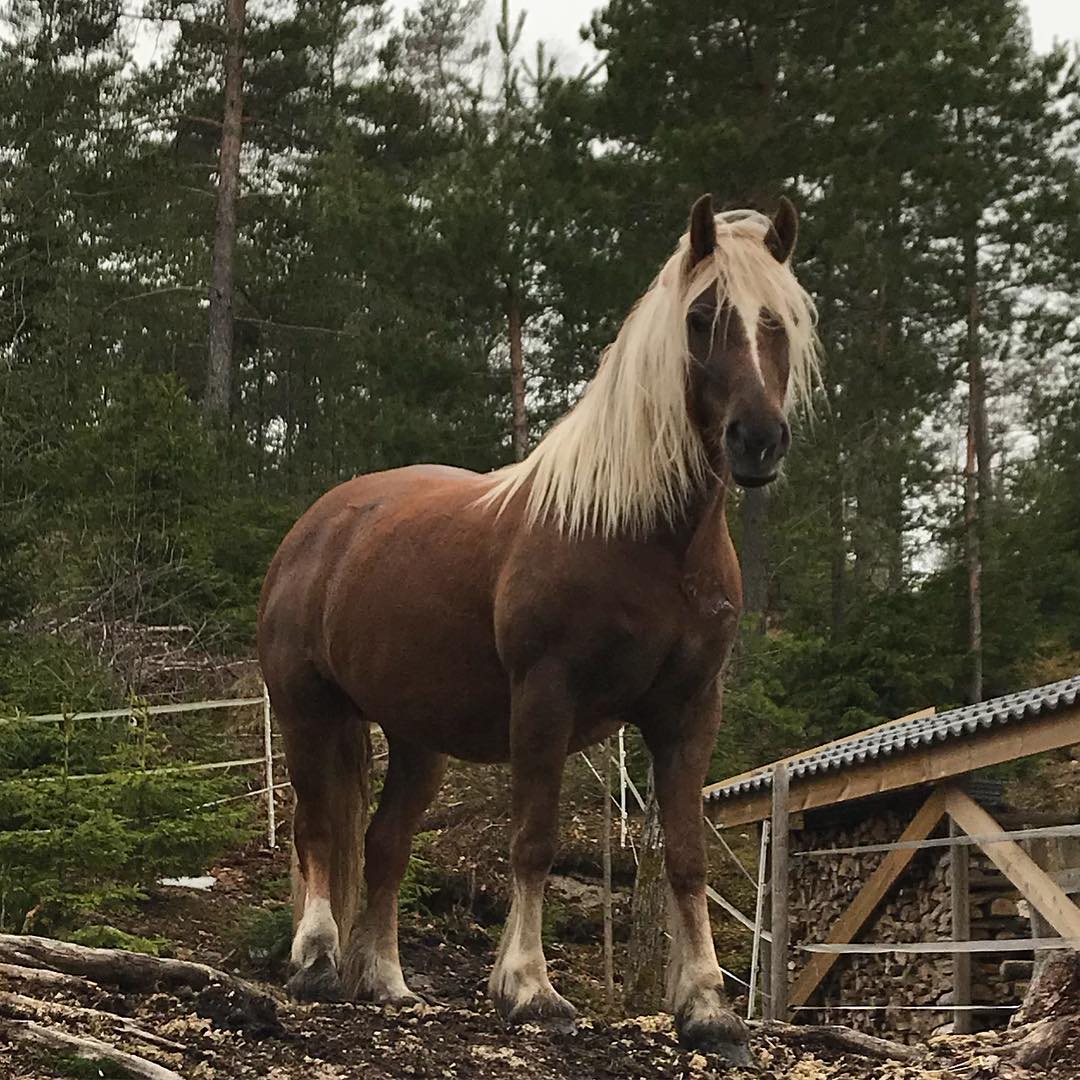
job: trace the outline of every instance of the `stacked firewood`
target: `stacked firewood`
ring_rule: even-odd
[[[930,1009],[953,1004],[951,955],[898,954],[842,955],[810,1003],[817,1006],[874,1006],[873,1012],[823,1011],[820,1018],[866,1030],[924,1036],[943,1028],[953,1019],[948,1009]],[[858,936],[856,941],[909,943],[951,939],[950,851],[945,846],[918,852]],[[793,945],[824,941],[833,922],[841,915],[885,855],[873,853],[792,858],[790,907]],[[1013,939],[1027,937],[1032,929],[1017,891],[976,847],[968,847],[969,859],[971,936],[975,939]],[[999,1006],[1022,1001],[1031,976],[1032,956],[1023,952],[1004,955],[976,954],[972,957],[972,1003]],[[900,835],[907,821],[898,814],[881,814],[829,829],[802,830],[793,836],[793,851],[890,843]],[[996,1009],[978,1016],[978,1027],[1005,1025],[1011,1013]],[[792,952],[797,969],[808,954]],[[917,1010],[904,1010],[901,1006],[922,1006]]]

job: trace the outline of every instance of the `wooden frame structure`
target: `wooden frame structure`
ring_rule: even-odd
[[[1080,743],[1080,704],[1013,724],[889,757],[868,761],[843,770],[791,779],[789,805],[791,813],[957,777],[982,768]],[[709,803],[709,795],[761,770],[755,770],[703,788],[707,812],[717,825],[731,826],[761,821],[771,813],[771,796],[767,791],[729,797],[720,802]],[[818,748],[784,759],[788,767],[823,748]]]
[[[929,793],[898,840],[905,846],[893,846],[828,932],[824,945],[850,945],[913,858],[919,847],[947,816],[951,835],[973,838],[951,844],[950,886],[953,942],[965,942],[971,937],[967,866],[968,846],[974,841],[1029,903],[1033,912],[1064,939],[1080,944],[1080,910],[1053,876],[1043,870],[1015,840],[1001,835],[1008,831],[962,789],[960,778],[977,769],[1080,743],[1080,697],[1074,704],[925,746],[863,761],[827,772],[791,774],[801,760],[867,735],[867,731],[788,758],[768,767],[774,778],[769,791],[759,784],[711,802],[708,797],[763,772],[759,769],[704,788],[706,812],[716,824],[731,826],[771,820],[773,885],[771,897],[773,943],[770,954],[769,1018],[787,1020],[789,1009],[805,1006],[834,965],[841,952],[812,952],[790,986],[788,980],[788,916],[787,873],[789,816],[793,813],[903,789],[926,787]],[[971,1005],[971,953],[954,952],[953,995],[955,1030],[969,1030],[972,1016],[964,1007]],[[901,719],[910,720],[933,714],[933,709]]]

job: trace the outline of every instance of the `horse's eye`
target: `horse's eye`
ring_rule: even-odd
[[[688,313],[688,322],[691,328],[698,332],[707,332],[711,331],[715,317],[713,311],[699,308],[693,308]]]

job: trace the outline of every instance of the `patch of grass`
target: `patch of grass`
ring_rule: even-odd
[[[262,877],[255,880],[253,892],[258,899],[270,901],[283,901],[291,895],[291,879],[289,875],[281,875],[273,877]]]
[[[43,1070],[48,1069],[50,1075],[78,1080],[100,1080],[104,1077],[117,1080],[128,1080],[136,1075],[115,1063],[105,1063],[75,1054],[58,1054],[41,1055],[37,1060]]]
[[[90,947],[119,949],[146,954],[157,957],[170,957],[174,955],[173,943],[169,939],[161,937],[148,938],[128,933],[112,926],[102,924],[88,926],[67,934],[65,938],[73,943]]]
[[[418,833],[414,840],[412,851],[405,875],[401,885],[399,896],[399,906],[402,911],[416,913],[422,912],[426,913],[425,900],[437,891],[435,867],[425,856],[425,852],[430,850],[433,833]]]
[[[240,936],[240,946],[255,966],[269,970],[273,970],[281,966],[289,955],[293,931],[291,906],[287,904],[275,904],[253,910],[244,919]]]

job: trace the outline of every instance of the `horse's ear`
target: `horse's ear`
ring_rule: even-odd
[[[711,194],[704,194],[693,204],[690,217],[690,241],[691,267],[713,253],[716,243],[716,227]]]
[[[786,196],[780,196],[778,209],[772,220],[772,224],[766,235],[765,242],[769,250],[779,262],[784,263],[789,260],[794,250],[798,234],[798,214],[792,202]]]

